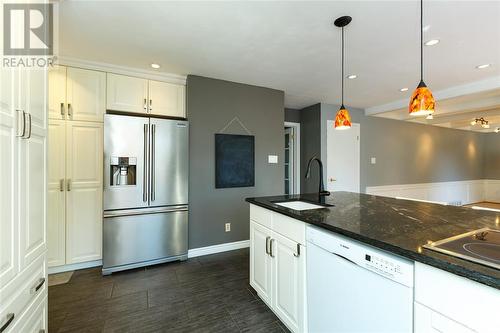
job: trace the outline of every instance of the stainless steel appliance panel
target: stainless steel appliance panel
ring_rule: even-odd
[[[110,268],[120,271],[119,266],[123,266],[183,255],[187,254],[188,234],[188,214],[187,207],[172,211],[150,209],[142,212],[127,211],[122,216],[118,212],[115,217],[109,213],[105,214],[103,226],[103,272]]]
[[[150,206],[161,206],[187,204],[188,202],[188,140],[188,122],[186,121],[151,118],[150,121],[150,165]]]
[[[144,207],[149,206],[149,191],[148,184],[149,158],[148,154],[149,140],[149,118],[105,114],[104,120],[104,210],[111,210]],[[112,185],[114,175],[112,165],[117,160],[121,160],[134,161],[134,171],[136,178],[135,184],[129,185]]]

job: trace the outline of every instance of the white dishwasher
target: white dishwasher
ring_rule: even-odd
[[[334,233],[308,226],[307,231],[307,288],[308,310],[308,333],[367,332],[413,332],[413,262],[396,256]]]

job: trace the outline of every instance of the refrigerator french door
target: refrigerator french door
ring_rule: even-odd
[[[104,159],[105,163],[103,245],[103,275],[117,271],[164,262],[187,259],[188,203],[188,121],[140,117],[111,114],[106,114],[104,122]]]

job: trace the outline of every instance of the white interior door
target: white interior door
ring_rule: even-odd
[[[360,192],[360,124],[352,124],[352,128],[345,130],[334,130],[333,121],[327,120],[327,191],[341,191]]]

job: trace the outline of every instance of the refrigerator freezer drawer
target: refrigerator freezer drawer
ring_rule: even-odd
[[[130,268],[125,266],[133,265],[136,267],[145,266],[149,264],[167,261],[171,258],[186,256],[188,249],[188,210],[157,212],[140,215],[132,215],[109,217],[104,217],[103,230],[103,273]]]

